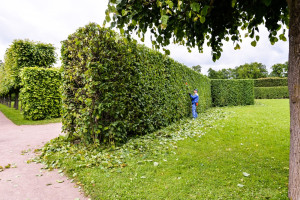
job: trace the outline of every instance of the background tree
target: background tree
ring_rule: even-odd
[[[287,77],[288,75],[288,62],[286,62],[282,64],[276,64],[271,67],[272,69],[272,71],[269,76],[274,77]]]
[[[202,67],[199,65],[195,65],[197,66],[192,66],[192,69],[197,72],[200,73],[201,73],[201,71]]]
[[[208,70],[208,78],[213,79],[222,79],[222,73],[221,75],[220,71],[212,70],[214,69],[210,68]]]
[[[235,44],[235,49],[239,49],[242,41],[242,36],[239,30],[244,30],[248,32],[245,36],[253,39],[252,46],[255,46],[259,38],[258,32],[259,30],[258,25],[264,25],[269,32],[269,40],[273,44],[280,39],[286,41],[285,35],[286,29],[285,25],[289,25],[289,69],[288,73],[290,98],[291,128],[290,148],[289,195],[290,199],[300,199],[300,90],[300,49],[300,0],[230,0],[192,0],[188,1],[178,0],[141,0],[137,1],[119,0],[109,0],[107,13],[105,22],[111,22],[110,12],[114,14],[112,19],[111,26],[119,28],[121,33],[126,35],[129,39],[132,32],[136,32],[140,37],[143,42],[145,34],[149,29],[151,35],[153,46],[157,48],[168,46],[171,42],[187,46],[188,50],[193,47],[197,47],[200,52],[202,52],[204,43],[212,48],[212,60],[220,58],[224,39],[227,41],[232,40]],[[164,49],[167,54],[171,53],[166,49]],[[282,30],[280,35],[277,33]]]
[[[236,78],[239,79],[250,79],[265,78],[268,76],[268,72],[266,68],[266,66],[261,63],[254,62],[249,64],[247,63],[243,65],[241,65],[235,69],[236,71]]]

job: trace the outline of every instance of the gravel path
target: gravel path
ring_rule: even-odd
[[[12,164],[15,168],[6,169],[0,173],[0,200],[71,200],[78,199],[83,200],[88,199],[80,193],[78,188],[74,188],[75,184],[71,183],[63,174],[59,174],[56,170],[50,172],[46,170],[41,170],[42,165],[33,163],[29,164],[25,162],[34,156],[33,150],[42,147],[44,143],[58,136],[61,132],[61,123],[50,124],[46,125],[36,125],[34,126],[30,125],[16,126],[0,112],[0,166],[4,167],[8,164]],[[21,156],[21,151],[32,149],[27,153]]]

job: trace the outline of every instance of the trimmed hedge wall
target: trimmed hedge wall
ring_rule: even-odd
[[[252,80],[240,80],[242,79],[235,80],[213,79],[215,80],[211,80],[212,90],[212,98],[213,106],[229,106],[246,105],[250,105],[254,104],[254,81]]]
[[[184,117],[191,116],[191,101],[187,93],[192,92],[194,88],[199,88],[200,99],[199,112],[203,111],[211,106],[211,89],[210,80],[206,77],[162,54],[143,46],[134,44],[121,37],[110,29],[102,28],[96,24],[92,23],[79,29],[66,40],[62,42],[62,61],[64,69],[63,84],[63,131],[69,134],[81,137],[85,142],[114,142],[124,140],[130,135],[139,135],[149,133]]]
[[[282,86],[280,87],[258,87],[254,88],[255,94],[255,98],[258,99],[278,99],[289,98],[289,94],[288,87],[286,86]]]
[[[36,67],[30,67],[28,68],[24,68],[21,72],[21,82],[22,88],[20,93],[20,97],[22,105],[23,114],[25,119],[33,120],[37,120],[55,118],[61,116],[61,93],[60,89],[61,83],[61,72],[57,69],[53,68],[49,69],[40,68]]]
[[[271,87],[284,86],[288,86],[288,79],[286,78],[263,78],[261,79],[255,79],[254,82],[254,87]]]

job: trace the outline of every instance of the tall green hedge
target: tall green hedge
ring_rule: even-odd
[[[253,80],[230,80],[214,79],[216,80],[211,80],[212,90],[212,101],[214,106],[229,106],[246,105],[250,105],[254,104],[254,84]]]
[[[5,57],[5,63],[3,68],[5,77],[3,77],[3,80],[0,80],[0,91],[7,92],[15,89],[19,89],[20,85],[20,72],[22,68],[27,67],[34,67],[34,66],[46,68],[52,67],[56,60],[55,47],[51,44],[46,44],[38,42],[34,42],[29,40],[14,40],[10,47],[6,50]]]
[[[187,93],[192,92],[194,88],[199,88],[200,100],[199,113],[211,106],[211,86],[208,78],[165,56],[158,52],[126,40],[110,29],[102,28],[98,25],[92,23],[79,29],[73,34],[69,35],[68,39],[62,42],[62,61],[64,69],[63,84],[63,131],[71,135],[77,135],[87,142],[97,141],[104,142],[124,140],[130,135],[146,134],[182,118],[190,115],[191,111],[190,99]]]
[[[254,88],[255,96],[256,99],[278,99],[289,98],[289,94],[288,87],[286,86],[283,86],[279,87],[256,87]]]
[[[53,68],[47,69],[35,67],[29,67],[23,69],[21,73],[21,80],[22,88],[20,94],[20,98],[22,103],[22,107],[23,113],[25,119],[33,120],[37,120],[53,118],[60,117],[61,113],[61,93],[60,89],[61,83],[61,72],[57,69]]]
[[[271,87],[284,86],[288,86],[288,82],[287,78],[279,78],[273,77],[271,78],[267,78],[255,79],[254,82],[254,87]]]

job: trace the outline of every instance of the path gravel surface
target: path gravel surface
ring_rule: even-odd
[[[84,200],[88,199],[83,195],[75,185],[62,174],[56,170],[52,171],[42,170],[43,165],[34,163],[27,164],[27,160],[34,157],[33,150],[41,147],[48,141],[60,135],[61,131],[61,123],[56,123],[44,125],[27,125],[17,126],[9,120],[0,112],[0,166],[3,167],[10,163],[13,167],[0,172],[0,200],[79,200],[77,199]],[[24,153],[24,151],[28,151],[28,153]],[[21,155],[23,150],[23,155]]]

